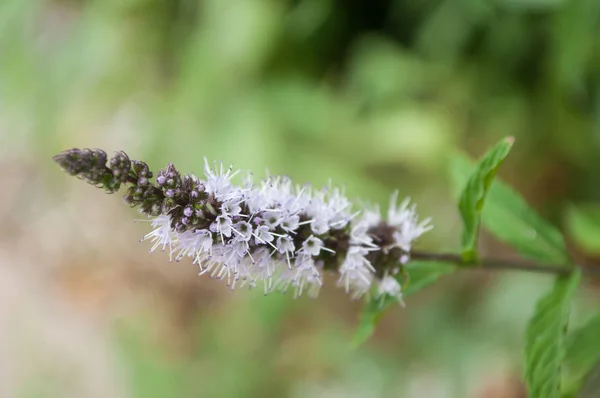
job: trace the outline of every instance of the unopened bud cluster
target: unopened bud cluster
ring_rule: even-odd
[[[431,228],[429,219],[419,222],[415,207],[406,200],[398,207],[397,194],[393,196],[386,219],[382,218],[379,207],[371,207],[353,213],[350,202],[340,189],[329,187],[316,191],[309,186],[296,186],[287,177],[270,177],[255,183],[249,173],[238,186],[231,181],[240,172],[216,163],[211,166],[205,159],[204,180],[190,174],[182,175],[171,163],[154,177],[145,162],[132,160],[123,152],[117,152],[107,165],[107,155],[101,150],[71,149],[57,155],[53,158],[65,171],[111,193],[115,192],[124,184],[128,185],[125,201],[151,218],[153,230],[143,238],[153,243],[151,251],[160,248],[168,251],[171,259],[178,261],[188,256],[199,266],[201,274],[226,281],[232,289],[238,286],[261,286],[265,292],[293,289],[296,296],[306,293],[314,297],[323,285],[323,272],[335,272],[338,276],[338,284],[355,298],[373,291],[376,296],[389,295],[401,300],[401,288],[397,276],[405,263],[409,261],[412,242]]]

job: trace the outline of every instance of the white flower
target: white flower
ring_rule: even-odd
[[[273,274],[275,270],[276,263],[273,262],[268,249],[264,248],[258,248],[253,255],[254,262],[248,271],[248,279],[249,287],[252,288],[256,286],[257,282],[262,281],[265,295],[273,289]]]
[[[249,245],[247,240],[234,238],[232,242],[228,245],[235,254],[239,257],[244,257],[249,251]]]
[[[368,233],[370,226],[368,223],[361,221],[352,226],[350,233],[350,243],[356,245],[363,245],[371,247],[378,247],[373,243],[373,239]]]
[[[303,242],[302,247],[299,252],[313,256],[318,256],[321,250],[325,248],[322,240],[311,235],[310,237]]]
[[[241,221],[237,223],[233,225],[232,230],[239,236],[235,237],[235,240],[242,240],[248,242],[251,238],[253,229],[249,222],[243,221]]]
[[[295,215],[290,215],[283,218],[281,224],[282,229],[283,229],[287,232],[292,232],[298,229],[299,225],[299,216],[294,214]]]
[[[211,248],[213,244],[213,238],[211,232],[207,230],[198,230],[194,233],[196,238],[197,251],[201,253],[210,252]]]
[[[397,201],[398,193],[397,191],[392,194],[390,206],[388,212],[388,223],[397,230],[392,234],[395,241],[395,245],[407,253],[410,252],[412,242],[426,232],[433,228],[429,218],[419,222],[415,204],[409,207],[410,202],[410,198],[406,198],[399,206],[396,205]],[[408,257],[403,257],[404,262],[408,261]]]
[[[270,209],[265,211],[261,214],[261,218],[265,225],[266,226],[270,229],[274,229],[275,228],[280,224],[282,220],[281,215],[282,217],[282,212],[283,211]]]
[[[400,284],[392,276],[409,260],[412,242],[430,229],[429,220],[419,221],[415,208],[408,199],[397,206],[397,193],[393,193],[387,221],[382,220],[379,206],[366,206],[362,212],[351,213],[351,204],[343,191],[329,186],[321,190],[314,190],[309,186],[294,186],[288,177],[270,177],[255,184],[250,175],[244,179],[242,186],[234,186],[230,181],[238,172],[215,165],[212,169],[205,159],[205,181],[194,179],[196,186],[202,185],[209,195],[190,197],[190,202],[181,204],[183,211],[157,217],[152,220],[153,231],[143,237],[152,241],[152,251],[161,246],[164,251],[168,246],[170,256],[178,260],[189,256],[199,265],[199,274],[226,281],[231,289],[242,286],[252,288],[261,285],[265,294],[276,289],[285,291],[292,288],[296,297],[306,294],[315,297],[323,284],[321,272],[326,263],[328,270],[337,267],[339,274],[338,284],[355,299],[376,288],[376,298],[391,296],[401,301],[402,295]],[[386,276],[381,280],[376,276],[381,270],[367,259],[369,252],[383,249],[379,245],[392,242],[386,249],[398,248],[402,251],[397,267],[386,265]],[[336,256],[324,256],[323,252],[337,253],[327,245],[330,241],[339,252]],[[171,227],[172,222],[178,230],[188,228],[185,232],[176,232]]]
[[[351,290],[356,291],[355,296],[359,297],[369,289],[375,270],[369,261],[365,257],[368,253],[368,249],[358,246],[351,246],[348,251],[346,257],[339,270],[340,274],[338,284],[344,286],[347,293]]]
[[[231,237],[232,231],[232,222],[231,218],[226,215],[219,215],[213,224],[215,232],[221,235],[221,238],[226,237],[228,238]]]
[[[221,206],[222,214],[226,215],[230,217],[236,216],[240,215],[241,209],[241,208],[238,203],[232,202],[224,202]]]
[[[390,205],[388,209],[388,223],[393,226],[398,227],[405,223],[415,212],[414,206],[409,209],[410,197],[404,199],[399,206],[397,205],[398,195],[399,195],[398,191],[394,191],[391,196],[390,201]]]
[[[379,281],[377,293],[377,299],[383,299],[386,295],[394,298],[404,305],[402,298],[402,292],[400,283],[392,276],[386,276],[380,281]]]
[[[263,244],[269,242],[273,242],[274,238],[273,234],[269,231],[269,227],[266,225],[260,225],[262,226],[258,226],[255,230],[255,240],[257,244]]]
[[[176,262],[186,256],[195,257],[200,253],[209,252],[212,246],[213,242],[212,234],[206,230],[199,230],[194,232],[190,231],[186,231],[177,235],[175,247],[173,251],[178,252],[175,258]]]
[[[411,248],[411,243],[418,238],[424,233],[432,229],[429,218],[419,222],[415,204],[409,208],[408,207],[409,199],[406,199],[396,211],[391,210],[395,207],[395,199],[392,203],[394,204],[390,206],[390,217],[389,224],[393,226],[397,229],[394,233],[393,236],[397,246],[406,252],[410,252]]]
[[[226,197],[231,192],[232,188],[231,179],[240,172],[239,170],[233,171],[232,165],[224,171],[222,162],[217,170],[216,161],[214,164],[214,172],[210,166],[206,157],[205,160],[204,172],[206,177],[205,188],[207,192],[214,194],[215,197],[220,199]]]
[[[278,237],[276,244],[277,248],[278,251],[283,254],[286,253],[293,253],[295,249],[294,243],[293,240],[288,236],[285,235]]]
[[[382,220],[381,215],[381,211],[379,205],[365,205],[363,210],[361,213],[358,223],[367,225],[369,227],[377,226]]]
[[[402,254],[399,259],[400,264],[405,265],[403,264],[407,264],[410,260],[410,255],[405,253],[406,254]],[[394,273],[396,273],[400,270],[398,268],[394,268]]]
[[[326,234],[329,229],[329,224],[327,219],[323,217],[316,216],[311,223],[311,228],[312,232],[318,235]]]
[[[254,189],[251,186],[245,193],[245,199],[244,203],[247,205],[250,212],[252,214],[259,212],[262,209],[268,204],[268,199],[264,192],[260,190]]]
[[[173,242],[175,238],[175,233],[172,231],[171,226],[170,217],[166,215],[160,215],[151,220],[151,224],[154,229],[153,231],[145,235],[142,240],[149,240],[154,244],[149,251],[152,252],[162,245],[163,252],[169,246],[170,252],[170,257],[172,254],[172,250]]]
[[[349,213],[350,206],[350,202],[341,189],[334,188],[329,195],[327,205],[329,216],[329,224],[332,228],[339,229],[344,228],[354,216]]]
[[[300,297],[306,291],[309,297],[316,297],[322,285],[322,281],[321,276],[316,266],[314,261],[310,255],[301,255],[297,257],[293,267],[291,270],[285,270],[281,275],[279,284],[280,284],[284,294],[291,285],[294,289],[294,297]]]
[[[372,283],[374,279],[374,275],[370,273],[364,275],[359,278],[355,278],[350,281],[350,291],[349,291],[351,299],[355,300],[360,298],[371,290],[372,286]]]

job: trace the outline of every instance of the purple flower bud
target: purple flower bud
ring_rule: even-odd
[[[165,179],[167,178],[161,175],[160,174],[157,178],[157,184],[161,186],[165,184],[167,179]]]
[[[186,217],[192,217],[193,213],[194,213],[192,208],[190,207],[186,207],[183,212]]]
[[[138,179],[138,185],[143,186],[147,186],[148,184],[148,179],[144,177],[142,177]]]
[[[165,193],[166,196],[172,198],[175,196],[175,190],[171,189],[168,189]]]

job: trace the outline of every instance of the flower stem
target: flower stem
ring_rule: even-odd
[[[440,262],[451,263],[463,268],[497,270],[513,270],[560,275],[568,275],[577,267],[581,268],[583,273],[594,276],[600,276],[600,267],[596,266],[585,266],[561,264],[542,264],[520,260],[515,260],[491,258],[482,258],[475,266],[464,263],[460,254],[448,253],[436,253],[413,251],[410,257],[415,260],[435,261]]]

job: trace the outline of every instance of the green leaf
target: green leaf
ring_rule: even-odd
[[[477,245],[481,215],[488,191],[500,165],[509,153],[514,141],[514,137],[508,137],[497,144],[485,154],[468,180],[462,193],[459,202],[459,209],[463,222],[463,229],[461,239],[463,260],[468,263],[477,261]]]
[[[597,362],[592,368],[585,377],[581,387],[569,398],[598,398],[600,395],[600,362]]]
[[[568,210],[566,216],[566,226],[570,235],[579,247],[581,247],[586,253],[591,255],[596,254],[600,254],[600,204],[589,204],[587,205],[571,206]]]
[[[487,196],[485,207],[482,214],[482,224],[498,238],[517,250],[522,255],[542,262],[555,264],[560,263],[566,264],[570,262],[563,236],[559,230],[550,223],[538,215],[526,202],[522,197],[503,182],[497,179],[492,184]],[[475,166],[472,161],[463,155],[457,155],[452,159],[451,168],[451,178],[456,192],[465,185],[469,177],[475,171]]]
[[[451,273],[456,269],[456,265],[438,262],[414,261],[410,261],[404,268],[408,276],[406,280],[403,284],[403,297],[407,297],[432,284],[437,281],[440,277]],[[371,298],[364,308],[360,318],[358,327],[354,337],[354,345],[358,346],[368,340],[373,333],[383,313],[393,305],[399,304],[395,298],[385,295],[384,297],[378,298]]]
[[[584,381],[593,369],[600,361],[600,311],[580,327],[568,336],[566,347],[565,370],[566,375],[565,379],[566,385],[565,390],[569,391],[573,393],[580,389]]]
[[[579,283],[581,273],[578,268],[569,276],[558,277],[553,288],[548,294],[538,301],[534,314],[527,328],[525,338],[525,364],[524,371],[525,379],[530,398],[556,398],[560,397],[561,377],[561,367],[566,351],[565,337],[570,313],[571,301]]]

